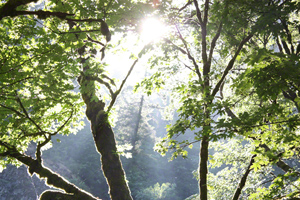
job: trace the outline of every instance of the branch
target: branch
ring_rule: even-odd
[[[41,148],[48,143],[51,139],[51,134],[47,139],[46,135],[44,135],[45,137],[45,141],[41,143],[38,143],[36,150],[36,158],[39,163],[43,162],[42,161],[41,156]]]
[[[276,165],[280,168],[285,172],[292,171],[294,171],[294,169],[288,165],[283,161],[279,158],[277,162],[276,161]],[[260,147],[264,148],[266,152],[271,151],[271,149],[265,144],[260,144]],[[298,173],[299,175],[299,172]]]
[[[197,0],[193,0],[196,10],[196,14],[201,26],[202,26],[203,22],[200,9],[199,10],[199,6]]]
[[[278,38],[277,36],[276,41],[276,42],[280,52],[282,53],[283,50]]]
[[[5,157],[9,155],[9,152],[8,151],[0,153],[0,157]]]
[[[16,8],[22,5],[26,5],[33,2],[37,2],[38,0],[8,0],[0,9],[0,20],[3,20],[1,19],[7,16],[17,16],[15,15],[16,13]]]
[[[197,64],[197,63],[192,55],[191,55],[186,43],[186,42],[180,32],[177,26],[176,27],[177,31],[179,35],[179,37],[183,43],[185,47],[186,51],[186,55],[187,54],[189,59],[192,60],[194,66],[200,82],[202,83],[202,77],[200,72],[199,67]]]
[[[86,19],[77,19],[65,18],[68,20],[76,22],[104,22],[104,20],[102,19],[94,19],[90,18]]]
[[[208,16],[209,4],[209,0],[206,0],[205,3],[204,14],[204,18],[203,22],[206,27],[206,25],[208,20]]]
[[[5,106],[6,105],[0,104],[1,107],[5,108],[14,112],[18,115],[22,117],[27,117],[21,113],[13,108]]]
[[[291,46],[291,51],[293,55],[294,53],[294,47],[292,41],[292,37],[291,32],[290,32],[286,21],[285,20],[280,18],[281,21],[285,31],[286,31],[288,42],[289,42]]]
[[[238,55],[242,49],[245,43],[246,43],[250,40],[253,35],[254,34],[250,34],[245,38],[243,39],[239,45],[239,46],[234,56],[233,57],[229,62],[225,70],[224,71],[222,76],[218,83],[216,84],[215,88],[214,88],[212,93],[211,96],[214,97],[219,90],[222,83],[226,77],[230,70],[231,70]]]
[[[52,16],[57,17],[61,19],[66,19],[67,16],[74,16],[74,14],[65,13],[61,12],[55,12],[39,10],[37,11],[15,11],[14,16],[23,15],[37,15],[38,17],[38,18],[42,19],[46,19],[48,17]]]
[[[289,56],[291,53],[286,42],[282,39],[281,38],[281,42],[285,51]]]
[[[132,65],[129,71],[128,72],[127,76],[125,78],[122,82],[119,89],[116,91],[112,97],[112,99],[109,106],[108,105],[107,113],[109,113],[116,100],[117,97],[121,91],[127,79],[131,73],[134,67],[138,61],[138,59],[136,59]]]
[[[179,60],[185,67],[192,71],[196,73],[196,71],[191,67],[184,63],[183,61]]]
[[[173,46],[177,49],[182,53],[188,55],[188,53],[183,49],[175,44],[170,40],[165,38],[164,40],[169,43],[173,45],[171,46]]]
[[[55,135],[63,129],[72,118],[74,113],[74,109],[72,109],[71,113],[68,119],[64,122],[62,126],[60,126],[60,127],[56,132],[51,134],[51,135]]]
[[[94,32],[98,32],[102,31],[99,29],[95,29],[97,30],[87,30],[73,31],[63,32],[59,32],[60,34],[64,34],[75,33],[73,34],[79,33],[83,33]]]
[[[4,142],[0,140],[0,146],[3,146],[9,150],[12,148],[10,145],[5,142]]]
[[[185,9],[187,6],[191,5],[193,1],[189,0],[183,7],[178,10],[178,13]]]
[[[114,94],[113,90],[111,89],[110,84],[104,81],[98,77],[94,76],[88,76],[89,79],[92,80],[96,81],[101,84],[105,85],[109,91],[111,96],[115,95]]]
[[[39,131],[43,132],[43,131],[39,125],[32,119],[30,117],[27,111],[23,105],[19,97],[18,96],[17,94],[16,96],[17,98],[16,99],[24,113],[27,119],[28,119],[36,126]]]
[[[94,43],[99,44],[103,46],[105,46],[103,43],[92,39],[91,37],[87,36],[88,40]]]
[[[276,165],[284,171],[286,172],[294,170],[293,168],[288,165],[283,161],[279,158],[277,162],[276,161]],[[225,108],[228,115],[233,119],[237,119],[239,118],[235,115],[234,114],[229,108]],[[265,144],[260,144],[259,147],[261,147],[265,149],[265,152],[271,151],[271,149]],[[253,140],[258,140],[257,138],[253,137],[248,137],[251,138]],[[276,124],[276,122],[274,123],[270,123],[272,124]],[[237,128],[235,131],[238,132]],[[256,125],[259,126],[261,125]],[[299,174],[298,171],[297,173]],[[250,125],[249,127],[251,127]]]
[[[220,22],[217,32],[212,41],[211,44],[209,55],[208,61],[209,67],[211,64],[211,62],[214,49],[216,45],[216,42],[220,36],[220,35],[222,28],[222,22]]]
[[[74,199],[96,200],[100,200],[98,198],[94,197],[90,194],[80,189],[59,175],[55,173],[48,168],[44,167],[38,160],[32,158],[32,157],[19,153],[14,147],[10,152],[9,156],[16,159],[22,163],[28,166],[28,170],[30,174],[36,173],[41,178],[46,178],[47,180],[47,184],[63,190],[67,193],[74,195]]]
[[[232,199],[233,200],[238,200],[241,194],[241,192],[245,185],[247,178],[249,174],[252,169],[250,169],[253,163],[254,163],[254,159],[256,156],[257,155],[253,155],[250,160],[250,162],[245,172],[240,181],[238,186]]]

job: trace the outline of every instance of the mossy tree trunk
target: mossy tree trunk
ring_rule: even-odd
[[[132,200],[131,194],[128,185],[126,181],[125,173],[122,166],[119,155],[117,151],[116,143],[114,133],[108,120],[108,114],[104,109],[106,104],[96,96],[95,82],[87,76],[82,75],[78,80],[82,88],[81,94],[84,101],[86,105],[86,114],[91,123],[91,127],[93,136],[97,150],[101,155],[101,159],[102,169],[107,181],[109,188],[109,193],[112,200]]]

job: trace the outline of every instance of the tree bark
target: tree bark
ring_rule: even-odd
[[[94,136],[96,147],[98,151],[101,155],[101,159],[102,169],[108,183],[109,187],[109,193],[112,200],[132,200],[129,188],[126,181],[125,173],[122,166],[119,156],[117,152],[116,144],[114,134],[110,125],[107,120],[107,115],[103,114],[100,118],[100,123],[92,124],[92,128]]]
[[[59,175],[52,171],[48,168],[44,167],[37,159],[33,159],[32,157],[22,154],[15,150],[14,151],[10,150],[9,156],[14,158],[21,162],[22,163],[28,166],[28,170],[30,174],[36,173],[41,178],[46,178],[46,183],[55,187],[63,190],[67,193],[59,193],[66,196],[72,196],[72,199],[77,200],[83,200],[81,199],[90,200],[99,200],[99,199],[84,191],[75,186]],[[49,196],[51,192],[52,199],[57,199],[55,195],[57,191],[48,191],[48,196]],[[47,198],[42,199],[46,200]]]
[[[201,142],[200,153],[199,173],[199,185],[200,199],[203,200],[207,200],[207,176],[208,170],[207,166],[208,158],[208,149],[209,143],[208,136],[204,136]]]
[[[109,192],[111,200],[132,200],[131,194],[128,186],[126,180],[125,174],[117,151],[115,138],[114,133],[109,123],[108,118],[108,114],[104,109],[106,104],[96,96],[95,82],[87,77],[83,75],[78,78],[79,83],[83,89],[81,91],[82,97],[86,105],[86,117],[90,120],[91,124],[91,128],[93,136],[97,150],[101,155],[101,159],[102,169],[107,182],[109,187]]]

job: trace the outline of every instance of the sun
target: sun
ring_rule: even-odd
[[[167,32],[167,28],[166,27],[162,22],[155,18],[146,18],[142,23],[141,40],[142,38],[143,43],[157,42],[158,40],[162,38],[165,33]]]

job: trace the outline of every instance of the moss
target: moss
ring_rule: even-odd
[[[74,196],[75,195],[60,192],[58,191],[51,190],[47,190],[43,192],[40,197],[39,200],[55,200],[53,199],[58,200],[74,200],[79,199]]]

